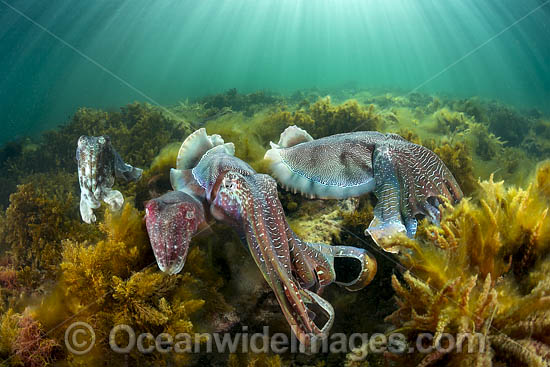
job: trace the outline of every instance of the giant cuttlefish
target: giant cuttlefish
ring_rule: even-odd
[[[76,157],[78,168],[79,183],[81,191],[80,210],[82,218],[86,223],[91,223],[97,221],[92,209],[99,208],[102,200],[108,204],[113,210],[117,210],[122,207],[124,200],[123,196],[119,191],[111,189],[115,182],[115,177],[127,181],[137,181],[141,176],[142,170],[125,163],[113,147],[108,136],[91,137],[89,136],[81,136],[78,141],[76,152]]]
[[[176,169],[171,170],[171,182],[174,190],[146,204],[146,223],[151,243],[160,269],[169,273],[176,273],[182,270],[192,234],[205,224],[209,216],[232,226],[247,246],[261,272],[272,289],[291,328],[299,340],[306,345],[326,336],[334,318],[334,311],[331,305],[319,295],[323,288],[333,282],[352,290],[359,290],[371,281],[376,271],[376,262],[365,250],[348,246],[333,246],[302,241],[289,226],[277,194],[276,181],[268,175],[256,173],[249,165],[234,156],[234,146],[216,135],[208,136],[205,129],[199,129],[185,140],[179,151]],[[322,326],[313,321],[314,309],[322,311],[327,319]]]
[[[424,147],[410,142],[395,134],[385,134],[373,131],[344,133],[326,137],[315,140],[305,131],[295,126],[290,126],[282,133],[278,144],[271,143],[271,149],[266,152],[265,159],[270,160],[273,175],[284,187],[312,198],[337,199],[359,196],[373,191],[378,200],[374,210],[374,218],[366,231],[379,246],[384,238],[389,238],[398,233],[403,233],[412,238],[416,234],[417,224],[417,216],[424,216],[437,224],[440,218],[439,201],[442,196],[453,203],[458,201],[464,196],[452,174],[436,154]]]

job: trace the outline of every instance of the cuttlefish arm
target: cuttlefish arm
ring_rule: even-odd
[[[112,145],[109,136],[81,136],[77,142],[76,157],[78,168],[79,183],[81,191],[80,210],[82,218],[86,223],[91,223],[97,220],[92,210],[99,208],[102,200],[110,206],[112,210],[118,210],[122,207],[124,200],[123,195],[118,191],[111,188],[115,182],[115,177],[127,181],[137,181],[141,176],[142,170],[125,163]]]
[[[402,233],[412,238],[416,232],[418,215],[428,218],[432,223],[439,224],[440,217],[439,204],[440,199],[444,198],[453,203],[458,202],[463,196],[462,191],[451,173],[438,156],[427,148],[409,142],[397,135],[387,134],[388,139],[379,143],[376,147],[373,156],[376,185],[374,192],[379,201],[374,210],[374,218],[366,231],[379,244],[396,233]]]
[[[362,289],[371,282],[375,275],[377,270],[377,263],[375,259],[369,252],[364,249],[344,245],[334,246],[317,243],[311,243],[305,242],[300,239],[294,234],[293,245],[291,253],[294,269],[298,277],[302,281],[305,288],[312,289],[318,293],[328,284],[335,283],[346,288],[348,291],[356,291]]]
[[[252,255],[267,282],[273,290],[288,323],[300,342],[308,346],[314,341],[325,337],[332,324],[334,313],[331,305],[315,293],[301,286],[299,282],[293,277],[291,254],[286,230],[287,225],[283,209],[277,197],[275,181],[267,175],[257,174],[247,176],[234,172],[228,172],[222,177],[219,185],[213,194],[213,199],[211,205],[211,212],[216,219],[238,226],[237,230],[243,234]],[[328,321],[323,326],[318,326],[311,318],[312,313],[307,304],[315,304],[326,314]]]
[[[378,203],[375,208],[375,217],[367,231],[379,245],[382,238],[400,233],[413,237],[416,231],[416,215],[421,214],[437,224],[439,219],[438,198],[442,196],[454,203],[462,198],[462,193],[453,176],[437,155],[426,148],[409,142],[394,134],[382,134],[378,132],[358,132],[339,134],[314,140],[304,130],[292,125],[284,131],[278,144],[272,144],[272,148],[266,152],[265,159],[271,161],[271,169],[275,177],[282,186],[310,197],[338,199],[359,196],[372,191],[377,195]]]
[[[191,194],[179,191],[171,191],[159,197],[148,201],[145,206],[145,221],[151,245],[158,265],[161,271],[171,274],[178,274],[184,266],[190,243],[192,237],[202,227],[207,225],[205,217],[204,206],[200,198],[195,197]]]

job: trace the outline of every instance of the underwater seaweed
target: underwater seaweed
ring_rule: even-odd
[[[478,97],[473,97],[471,98],[463,99],[455,101],[450,102],[453,110],[465,113],[469,116],[474,117],[475,121],[485,123],[488,121],[487,112],[488,109],[485,102]]]
[[[433,113],[437,124],[437,128],[440,133],[447,134],[453,134],[467,130],[469,122],[462,112],[449,111],[447,108],[443,108]]]
[[[412,341],[421,332],[432,332],[434,337],[431,345],[438,345],[443,333],[477,333],[475,339],[461,340],[476,352],[468,354],[465,350],[446,353],[434,352],[427,355],[408,355],[408,365],[429,366],[440,360],[450,364],[469,365],[484,365],[492,360],[519,362],[532,366],[547,365],[548,358],[550,327],[544,316],[550,314],[550,302],[546,299],[550,288],[549,276],[540,272],[548,267],[550,251],[550,219],[547,215],[550,199],[545,191],[548,177],[549,161],[540,164],[535,178],[528,189],[506,188],[503,182],[481,181],[477,201],[465,199],[457,206],[444,209],[440,228],[422,222],[417,241],[404,238],[393,241],[405,249],[399,259],[407,270],[401,282],[394,276],[392,282],[396,295],[398,309],[387,318],[397,329],[392,331],[402,332]],[[480,352],[479,348],[483,343],[486,349]]]
[[[498,137],[491,133],[486,125],[467,118],[462,112],[451,111],[446,108],[442,108],[433,114],[436,124],[436,129],[439,133],[447,135],[452,141],[457,140],[462,140],[468,144],[479,159],[485,161],[494,159],[503,152],[503,143]]]
[[[319,100],[308,108],[308,113],[315,122],[311,131],[308,130],[314,138],[318,138],[345,132],[356,131],[376,131],[381,129],[383,124],[383,120],[376,110],[375,106],[371,104],[367,107],[363,107],[355,100],[349,100],[340,105],[332,105],[330,96]]]
[[[149,200],[160,196],[164,193],[172,189],[170,181],[170,169],[175,168],[177,156],[181,143],[171,143],[161,149],[159,153],[153,160],[150,167],[144,171],[140,180],[129,185],[126,195],[131,197],[135,197],[135,206],[140,210],[144,210],[144,203]]]
[[[13,309],[9,309],[3,313],[0,317],[0,355],[2,358],[6,358],[13,353],[13,346],[17,337],[19,333],[18,327],[20,315],[16,313]]]
[[[433,150],[445,164],[453,174],[465,195],[471,195],[478,189],[478,182],[475,176],[473,163],[471,155],[467,145],[463,142],[455,142],[453,143],[445,142],[433,148]]]
[[[526,151],[535,156],[546,156],[546,157],[550,156],[550,121],[540,119],[536,122],[523,141],[521,147]]]
[[[49,365],[54,361],[56,353],[60,346],[58,342],[48,337],[45,333],[41,323],[36,320],[30,315],[26,313],[22,314],[16,313],[13,309],[9,309],[0,316],[0,355],[4,360],[0,362],[1,366],[8,365],[36,367]]]
[[[531,120],[528,117],[521,114],[513,108],[502,104],[493,102],[488,105],[487,116],[488,126],[491,132],[502,139],[506,145],[513,146],[519,146],[525,138],[533,124]]]
[[[267,172],[267,166],[263,160],[266,148],[265,144],[261,141],[260,132],[266,128],[262,123],[265,117],[265,114],[258,114],[251,118],[240,114],[234,114],[229,116],[225,116],[220,119],[213,120],[208,122],[205,127],[209,135],[216,134],[221,135],[224,140],[233,142],[235,146],[235,156],[245,161],[259,172]]]
[[[48,365],[52,362],[54,358],[53,354],[59,345],[55,340],[46,337],[40,323],[27,315],[23,315],[18,322],[18,333],[12,346],[14,352],[18,362],[21,362],[24,366],[33,367],[40,367]]]
[[[69,238],[80,239],[93,236],[93,230],[83,225],[77,216],[72,186],[73,178],[62,175],[52,177],[49,186],[42,175],[32,176],[29,183],[18,186],[18,190],[10,196],[10,204],[5,213],[0,219],[0,245],[3,251],[7,251],[15,269],[22,270],[28,267],[29,271],[33,272],[39,281],[55,278],[58,264],[61,260],[61,241]],[[33,288],[38,284],[22,282],[21,285],[29,289]],[[51,185],[59,179],[59,185]],[[19,280],[30,279],[19,276]]]
[[[270,355],[263,353],[251,353],[247,354],[230,354],[227,366],[230,367],[278,367],[283,366],[281,359],[279,355]]]
[[[281,97],[272,94],[264,91],[258,91],[247,94],[242,94],[238,93],[236,88],[232,88],[223,93],[204,97],[196,101],[200,104],[203,104],[205,108],[215,110],[211,113],[214,114],[225,108],[229,108],[234,111],[243,112],[245,116],[251,116],[258,112],[267,106],[272,106],[283,101]]]
[[[503,149],[503,142],[497,137],[489,131],[485,124],[470,122],[466,131],[464,132],[465,138],[473,148],[473,150],[480,159],[486,161],[502,155]]]
[[[271,113],[262,121],[261,128],[256,129],[261,142],[265,147],[271,141],[275,141],[282,131],[283,131],[288,127],[294,125],[299,126],[307,130],[309,127],[314,126],[314,122],[313,118],[302,110],[299,110],[292,112],[285,110],[281,110]]]
[[[94,329],[98,340],[92,351],[85,356],[65,355],[71,365],[100,364],[107,360],[114,364],[120,364],[125,357],[111,353],[108,343],[109,332],[113,325],[124,323],[131,326],[136,332],[167,333],[195,333],[195,320],[200,320],[201,327],[211,331],[214,327],[204,315],[191,321],[192,316],[202,310],[213,319],[219,313],[232,311],[218,291],[224,282],[208,262],[208,257],[198,248],[193,248],[189,255],[189,264],[183,274],[170,276],[150,267],[156,263],[152,254],[142,218],[142,214],[127,203],[120,214],[107,211],[104,221],[100,225],[104,236],[95,243],[67,240],[63,242],[62,261],[60,265],[60,279],[56,289],[48,294],[33,311],[36,318],[48,328],[53,328],[68,317],[89,323]],[[156,363],[162,360],[159,354],[145,355],[133,350],[128,357],[136,363]],[[171,356],[175,363],[189,363],[190,354],[185,353]],[[61,341],[63,337],[61,329],[51,335],[56,340]],[[116,339],[123,345],[123,340]]]
[[[16,289],[17,285],[17,272],[14,268],[8,267],[0,267],[0,288],[6,288],[10,290],[12,290]]]

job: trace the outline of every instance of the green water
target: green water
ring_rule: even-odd
[[[136,100],[162,104],[172,104],[182,100],[235,88],[242,92],[264,89],[285,93],[301,88],[385,88],[404,92],[417,91],[458,96],[479,96],[503,101],[517,106],[550,110],[550,5],[549,1],[485,0],[443,1],[368,0],[312,1],[301,0],[195,1],[109,1],[105,0],[89,1],[58,0],[42,1],[0,0],[0,115],[2,127],[0,142],[32,134],[64,122],[80,105],[113,109]]]

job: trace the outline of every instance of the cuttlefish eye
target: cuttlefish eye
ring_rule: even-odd
[[[79,137],[77,145],[78,144],[80,146],[84,144],[85,144],[86,140],[87,142],[87,137],[83,135]]]
[[[227,180],[224,182],[224,186],[226,189],[233,190],[235,189],[237,185],[236,184],[233,180]]]
[[[98,142],[101,144],[105,144],[106,141],[104,137],[102,135],[100,138],[99,136]]]

